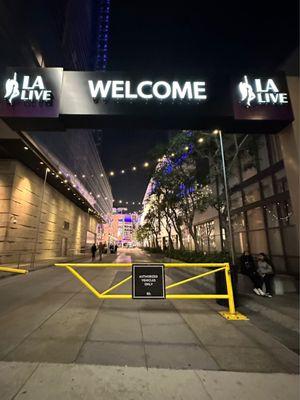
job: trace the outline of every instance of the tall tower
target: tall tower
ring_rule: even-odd
[[[97,23],[96,32],[96,49],[95,70],[105,71],[107,66],[108,56],[108,39],[109,33],[110,11],[110,0],[96,0]],[[95,129],[93,132],[95,143],[99,153],[101,155],[103,132],[99,129]]]

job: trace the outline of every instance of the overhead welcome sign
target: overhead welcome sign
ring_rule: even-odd
[[[136,100],[141,99],[146,100],[150,100],[154,99],[163,100],[171,99],[176,100],[189,100],[202,101],[207,99],[205,84],[205,81],[187,81],[183,82],[175,81],[170,82],[161,80],[159,81],[144,80],[139,82],[134,86],[130,80],[97,80],[96,82],[92,80],[88,80],[88,83],[91,96],[94,100],[105,99],[115,99]]]
[[[148,74],[129,74],[121,72],[77,71],[64,71],[60,68],[27,68],[9,67],[0,74],[0,117],[5,119],[14,129],[41,129],[54,130],[70,128],[131,127],[182,129],[211,129],[218,127],[231,132],[271,132],[278,131],[293,120],[293,115],[285,77],[281,74],[274,75],[242,74],[232,79],[216,74],[178,77],[162,75],[154,77]]]

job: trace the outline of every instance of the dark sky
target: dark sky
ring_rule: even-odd
[[[179,72],[183,75],[194,72],[217,70],[232,73],[243,70],[275,70],[292,52],[298,46],[298,1],[290,0],[283,2],[261,0],[241,1],[172,1],[166,0],[136,1],[112,0],[111,21],[109,39],[108,70],[141,71],[149,71],[153,74],[161,72]],[[127,130],[105,130],[103,136],[103,145],[102,158],[106,169],[120,170],[148,159],[152,148],[160,141],[166,141],[168,132]],[[139,201],[143,198],[149,175],[140,173],[135,176],[131,174],[114,177],[111,182],[115,198],[130,201]]]

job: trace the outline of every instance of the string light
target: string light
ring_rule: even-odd
[[[136,171],[137,168],[134,166],[132,168],[133,171]]]

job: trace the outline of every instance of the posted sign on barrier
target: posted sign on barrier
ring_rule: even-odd
[[[137,299],[165,299],[165,279],[164,266],[163,264],[159,265],[143,265],[133,264],[132,269],[132,298]]]

